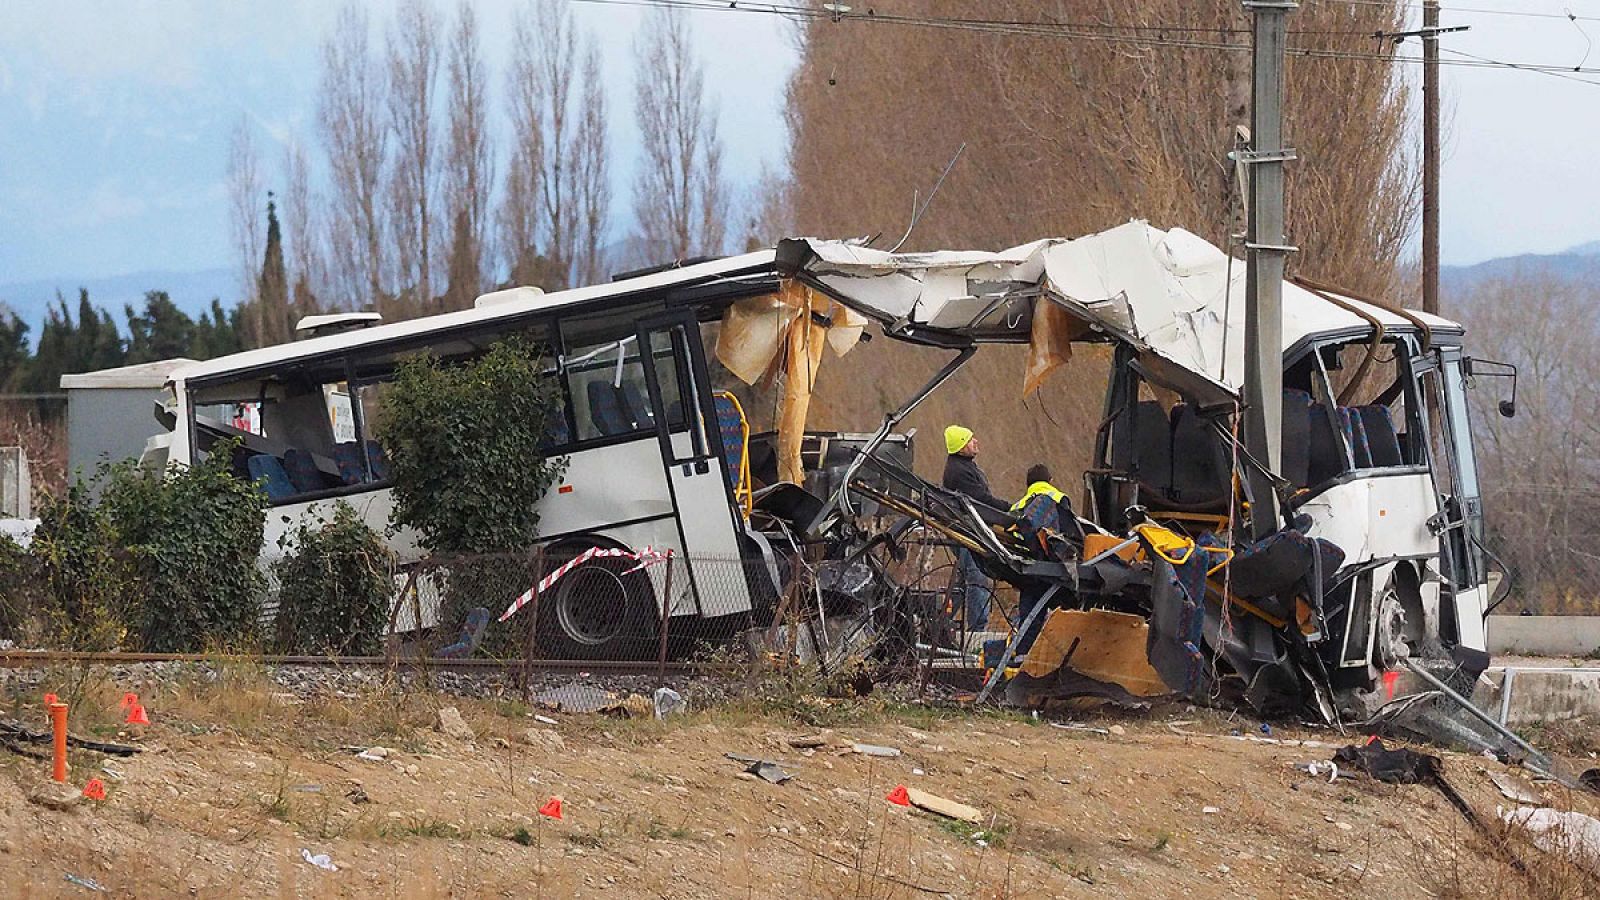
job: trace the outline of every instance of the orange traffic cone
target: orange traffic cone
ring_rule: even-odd
[[[124,724],[147,726],[151,724],[143,705],[135,701],[130,708]]]
[[[898,785],[884,798],[890,803],[896,805],[909,807],[911,804],[907,789],[904,785]]]
[[[138,704],[138,697],[136,693],[130,692],[126,692],[123,696],[120,705],[121,710],[128,710],[133,706]]]
[[[91,800],[102,801],[106,799],[106,791],[105,786],[102,780],[98,778],[93,778],[88,781],[83,790],[83,796]]]
[[[563,819],[562,808],[562,799],[558,796],[553,796],[541,807],[537,811],[539,815],[559,820]]]

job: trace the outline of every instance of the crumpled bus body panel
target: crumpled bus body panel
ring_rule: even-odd
[[[1026,343],[1030,338],[1035,298],[1057,303],[1104,335],[1130,343],[1151,375],[1210,406],[1231,402],[1241,391],[1244,372],[1245,265],[1196,235],[1179,228],[1164,231],[1138,220],[1077,239],[1045,239],[994,253],[959,251],[893,254],[845,242],[805,238],[781,242],[778,249],[778,266],[809,280],[836,299],[906,337],[937,335],[969,340]],[[1391,310],[1341,295],[1337,304],[1291,281],[1283,286],[1283,346],[1286,354],[1315,335],[1370,332],[1374,320],[1386,326],[1413,327],[1417,320],[1438,331],[1460,332],[1460,325],[1436,316]]]

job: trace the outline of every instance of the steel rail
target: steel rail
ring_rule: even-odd
[[[660,668],[658,661],[519,660],[416,658],[386,658],[382,656],[327,656],[256,654],[158,653],[110,651],[93,652],[89,651],[0,650],[0,669],[64,663],[106,664],[110,665],[173,662],[217,663],[246,662],[278,666],[478,670],[483,671],[502,671],[515,669],[631,673],[656,673]],[[664,670],[671,674],[715,673],[720,667],[668,662]]]

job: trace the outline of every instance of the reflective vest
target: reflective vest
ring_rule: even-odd
[[[1044,481],[1038,481],[1029,485],[1023,497],[1012,506],[1010,512],[1019,514],[1036,495],[1043,494],[1049,496],[1053,501],[1060,503],[1065,495],[1048,482]]]

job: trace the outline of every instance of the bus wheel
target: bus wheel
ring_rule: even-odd
[[[547,659],[628,660],[655,658],[657,641],[652,588],[646,574],[627,571],[637,563],[627,558],[595,558],[576,567],[564,575],[540,602],[539,616],[540,650]],[[550,568],[555,569],[582,551],[577,550],[551,558]]]

